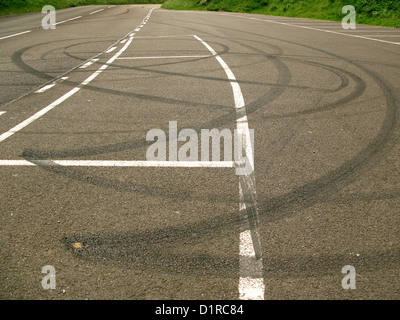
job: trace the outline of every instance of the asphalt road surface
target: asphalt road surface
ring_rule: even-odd
[[[216,12],[166,11],[155,5],[122,5],[118,6],[85,6],[56,11],[56,29],[41,29],[42,13],[0,19],[0,194],[1,258],[0,298],[8,299],[398,299],[400,291],[400,247],[399,242],[400,170],[400,30],[359,25],[356,30],[344,30],[338,22]],[[153,142],[145,139],[151,129],[164,130],[169,144],[184,145],[184,141],[177,142],[169,130],[170,122],[176,123],[178,131],[189,129],[199,140],[199,155],[201,129],[254,130],[254,144],[242,143],[254,156],[254,172],[238,176],[235,160],[179,162],[170,155],[167,161],[147,161],[146,154]]]

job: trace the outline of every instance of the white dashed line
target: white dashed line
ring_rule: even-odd
[[[91,15],[102,11],[105,9],[99,9],[99,10],[91,12],[92,13],[88,13]]]
[[[27,30],[27,31],[22,32],[6,36],[1,37],[0,40],[8,38],[13,37],[24,34],[31,32],[31,30]]]
[[[106,53],[110,53],[116,49],[118,47],[113,47],[109,48],[109,49],[104,52]]]
[[[84,69],[88,67],[93,64],[99,60],[98,58],[93,58],[95,59],[92,59],[81,66],[78,68],[83,69]]]
[[[62,77],[52,83],[46,85],[39,89],[34,92],[35,93],[42,93],[50,89],[56,85],[56,84],[65,80],[69,78],[67,77]]]
[[[49,84],[41,88],[40,89],[35,91],[35,93],[42,93],[48,90],[56,85],[55,83],[51,83],[53,84]]]
[[[133,40],[133,37],[129,37],[129,39],[122,49],[121,49],[103,65],[95,72],[85,80],[77,87],[74,88],[55,101],[33,115],[20,123],[6,132],[0,135],[0,142],[5,140],[17,132],[21,130],[50,111],[73,95],[80,90],[80,89],[88,84],[100,74],[120,56],[129,46]],[[149,11],[151,12],[154,10],[152,9]]]
[[[80,18],[83,16],[77,16],[79,17],[75,17],[70,19],[68,19],[54,24],[56,25],[61,24],[66,22],[75,20]]]

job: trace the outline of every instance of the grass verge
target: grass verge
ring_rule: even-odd
[[[199,0],[166,0],[162,7],[166,9],[183,10],[197,10],[220,11],[232,12],[253,13],[271,15],[307,18],[336,21],[341,21],[345,15],[341,11],[343,6],[348,5],[355,6],[357,23],[400,28],[400,0],[208,0],[204,2]]]
[[[48,5],[54,6],[56,10],[72,7],[90,5],[108,5],[131,4],[161,4],[166,0],[0,0],[0,15],[6,15],[21,14],[33,12],[40,12],[43,6]]]

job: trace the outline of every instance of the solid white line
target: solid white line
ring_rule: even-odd
[[[113,47],[109,48],[109,49],[104,52],[106,53],[110,53],[116,49],[118,47]]]
[[[51,84],[49,84],[43,87],[36,91],[34,92],[37,93],[42,93],[55,86],[57,84],[53,83]]]
[[[83,16],[77,16],[79,17],[75,17],[70,19],[68,19],[54,24],[56,25],[61,24],[66,22],[75,20],[80,18]]]
[[[102,66],[94,73],[81,83],[83,86],[88,84],[89,83],[101,73],[111,64],[126,50],[131,43],[133,39],[133,37],[130,37],[128,41],[124,46],[122,49],[121,49],[111,58]]]
[[[89,15],[94,14],[102,11],[105,9],[99,9],[101,10],[94,11],[88,14],[91,14]]]
[[[327,30],[316,28],[305,26],[275,21],[274,20],[262,19],[250,17],[241,16],[233,14],[222,14],[220,15],[231,16],[247,19],[260,21],[278,24],[294,27],[299,28],[307,29],[311,30],[318,31],[335,34],[352,37],[357,38],[385,43],[393,44],[396,45],[400,45],[400,43],[399,42],[395,42],[378,39],[371,38],[363,36],[356,35],[335,31]]]
[[[137,39],[143,39],[160,38],[167,38],[184,37],[192,37],[195,35],[189,34],[185,34],[183,35],[172,35],[156,36],[138,36],[134,38]]]
[[[145,57],[147,56],[135,57],[123,57],[117,58],[120,60],[127,60],[146,59],[167,59],[186,58],[199,58],[214,57],[211,55],[189,55],[187,56],[153,56]]]
[[[400,38],[400,34],[371,34],[369,35],[365,35],[363,36],[374,37],[396,37]]]
[[[246,212],[253,210],[255,216],[253,218],[258,226],[258,215],[255,200],[256,191],[252,174],[239,177],[239,213],[244,231],[240,233],[239,249],[240,253],[239,258],[239,283],[238,287],[240,300],[264,300],[265,288],[263,276],[263,265],[261,255],[261,245],[259,241],[259,231],[257,227],[250,228],[249,218]],[[236,78],[232,71],[223,59],[217,53],[213,48],[199,37],[195,35],[193,36],[204,45],[208,49],[221,65],[230,81],[234,97],[236,111],[245,114],[240,118],[236,120],[238,132],[243,136],[243,148],[251,166],[254,168],[254,161],[253,148],[250,135],[245,107],[244,98]],[[256,254],[253,238],[257,240],[258,252],[258,257]],[[247,186],[246,195],[251,201],[247,200],[244,193],[243,185]]]
[[[31,30],[27,30],[29,31],[26,31],[10,35],[6,36],[0,38],[0,40],[8,38],[13,37],[24,34],[31,32]]]
[[[22,122],[8,131],[0,135],[0,142],[4,141],[15,133],[19,131],[27,126],[54,108],[74,94],[81,89],[78,87],[73,89],[52,103],[35,114]]]
[[[34,166],[38,165],[45,166],[54,166],[79,167],[159,167],[182,168],[234,168],[236,164],[232,161],[125,161],[103,160],[38,160],[32,159],[31,161],[25,160],[0,160],[0,166]]]
[[[235,77],[233,73],[229,67],[225,62],[217,53],[215,50],[200,38],[198,36],[194,35],[194,37],[202,43],[212,54],[218,61],[221,65],[230,81],[234,93],[235,107],[236,109],[244,107],[244,101],[239,84],[237,82]]]

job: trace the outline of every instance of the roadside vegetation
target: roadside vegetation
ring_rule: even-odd
[[[149,4],[162,3],[166,0],[0,0],[0,15],[4,15],[19,14],[33,12],[40,12],[43,6],[48,5],[54,6],[56,10],[72,7],[90,5],[97,5],[140,4]]]
[[[209,0],[205,1],[197,0],[166,0],[162,7],[166,9],[183,10],[197,10],[220,11],[233,12],[252,13],[293,17],[308,18],[326,20],[341,21],[345,15],[341,13],[342,6],[351,5],[355,7],[357,16],[357,23],[400,28],[400,0]]]

